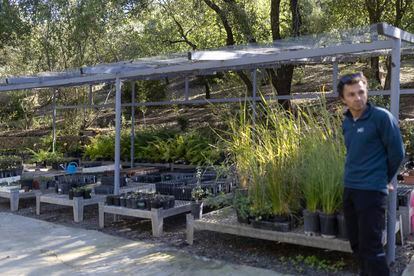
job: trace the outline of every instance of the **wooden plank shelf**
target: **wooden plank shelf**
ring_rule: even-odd
[[[194,217],[190,214],[187,215],[187,243],[193,244],[195,230],[206,230],[216,232],[231,234],[239,236],[254,238],[275,241],[325,249],[352,253],[348,240],[324,238],[320,236],[309,236],[305,235],[301,227],[296,228],[289,232],[282,232],[258,229],[253,227],[249,224],[243,224],[238,222],[234,208],[228,207],[203,215],[201,220],[194,220]]]
[[[174,216],[180,214],[191,212],[191,202],[187,201],[175,200],[175,205],[173,208],[165,209],[155,209],[153,208],[150,210],[135,209],[118,206],[107,205],[103,202],[99,202],[99,224],[100,228],[104,228],[104,217],[105,213],[108,214],[120,215],[141,218],[150,219],[152,223],[152,232],[153,236],[158,237],[162,236],[163,232],[163,219],[169,217]]]
[[[9,200],[10,202],[10,210],[13,212],[18,211],[19,205],[19,201],[20,199],[31,198],[35,198],[36,196],[36,192],[34,191],[25,192],[25,191],[18,188],[14,188],[7,191],[0,191],[0,198],[4,198]]]
[[[91,195],[91,199],[83,199],[83,197],[74,197],[73,199],[69,199],[69,196],[66,194],[55,194],[57,193],[44,194],[38,193],[36,196],[36,214],[40,216],[40,206],[42,202],[52,204],[73,207],[74,222],[79,222],[83,221],[84,207],[89,205],[98,204],[105,201],[106,196],[102,195]]]

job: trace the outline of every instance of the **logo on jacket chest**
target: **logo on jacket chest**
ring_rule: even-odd
[[[364,131],[364,127],[361,127],[357,128],[357,133],[363,133]]]

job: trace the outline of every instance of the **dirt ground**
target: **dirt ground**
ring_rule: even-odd
[[[357,267],[351,254],[261,240],[234,236],[207,231],[195,231],[195,243],[191,246],[185,243],[185,214],[165,219],[164,224],[164,235],[160,238],[152,238],[150,221],[133,218],[123,217],[117,222],[112,222],[112,216],[106,215],[105,229],[98,229],[98,210],[96,206],[85,207],[84,221],[80,223],[74,223],[71,208],[48,204],[42,204],[40,217],[35,214],[35,199],[21,200],[21,207],[17,214],[71,227],[98,230],[108,234],[134,240],[148,241],[175,248],[204,258],[221,260],[235,264],[242,264],[269,269],[279,272],[295,275],[357,275]],[[404,246],[398,246],[396,251],[397,259],[392,268],[394,275],[400,275],[414,253],[414,240],[411,236]],[[0,201],[0,212],[10,212],[8,202]]]

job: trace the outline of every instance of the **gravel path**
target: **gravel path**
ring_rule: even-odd
[[[16,214],[39,219],[67,226],[97,230],[112,235],[140,241],[149,241],[174,247],[185,252],[207,258],[220,260],[236,264],[243,264],[295,275],[357,275],[357,267],[350,254],[325,250],[267,241],[205,231],[196,231],[195,240],[192,246],[187,245],[185,241],[185,215],[164,219],[164,235],[160,238],[154,238],[151,234],[151,221],[125,217],[117,222],[112,222],[110,214],[106,216],[105,227],[101,231],[98,227],[98,208],[95,206],[85,207],[84,222],[78,223],[73,222],[72,208],[48,204],[42,204],[42,211],[40,216],[35,215],[35,199],[27,200],[21,200],[20,209]],[[414,240],[412,236],[404,246],[398,246],[396,251],[397,260],[392,269],[395,275],[400,275],[414,253]],[[0,212],[10,212],[8,202],[0,200]]]

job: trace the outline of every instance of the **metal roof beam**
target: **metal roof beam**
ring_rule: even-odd
[[[393,26],[386,23],[378,23],[377,26],[377,31],[379,34],[394,38],[400,39],[407,42],[414,43],[414,35],[410,33]]]
[[[10,85],[0,85],[0,91],[6,91],[39,88],[69,86],[83,84],[113,81],[118,77],[122,79],[129,79],[147,77],[158,75],[172,74],[176,73],[181,74],[201,74],[206,70],[240,70],[260,67],[271,66],[283,62],[289,62],[302,59],[357,53],[373,51],[383,49],[387,49],[392,47],[391,41],[386,40],[384,41],[375,41],[371,43],[366,43],[347,45],[334,46],[323,48],[307,49],[256,56],[232,60],[195,61],[184,64],[161,66],[157,68],[141,69],[132,69],[129,71],[113,74],[99,74],[91,76],[86,76],[63,79],[45,81],[41,83],[33,83]]]
[[[233,103],[246,101],[253,101],[254,99],[257,101],[261,101],[262,97],[241,97],[237,98],[215,98],[211,99],[183,100],[153,102],[125,103],[121,105],[122,107],[143,106],[155,106],[178,105],[199,105],[217,103]],[[295,93],[291,95],[278,96],[276,95],[267,95],[263,98],[267,100],[292,99],[312,99],[317,98],[323,95],[324,97],[329,98],[333,98],[338,97],[338,94],[333,91],[329,91],[325,92],[309,92]],[[114,108],[116,103],[112,102],[113,103],[101,104],[95,104],[91,105],[85,104],[74,105],[60,106],[56,106],[56,110],[63,109],[82,109],[87,108],[91,109],[108,108]],[[372,90],[368,92],[368,96],[388,95],[392,94],[390,90]],[[401,95],[414,95],[414,89],[401,89]]]

